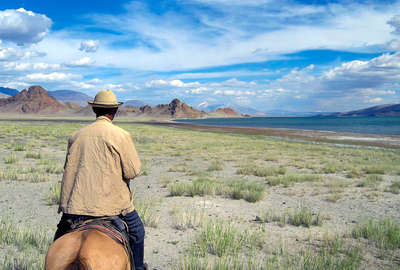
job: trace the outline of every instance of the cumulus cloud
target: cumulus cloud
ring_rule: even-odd
[[[5,62],[2,66],[5,70],[14,71],[32,71],[51,70],[55,70],[61,68],[61,64],[57,64],[41,63],[42,62],[36,63],[31,63],[23,62],[25,63],[19,62]]]
[[[86,40],[81,42],[79,50],[84,51],[88,53],[96,52],[98,50],[99,46],[99,41],[97,40]]]
[[[388,24],[392,26],[394,29],[393,33],[397,35],[400,35],[400,15],[395,15],[397,16],[393,16],[388,22]]]
[[[195,82],[185,83],[180,80],[170,80],[170,81],[159,79],[157,80],[152,80],[145,83],[145,87],[149,88],[166,87],[175,87],[179,88],[186,87],[195,87],[200,85],[200,83],[199,82]]]
[[[69,73],[54,72],[52,73],[35,73],[29,74],[19,79],[22,81],[37,82],[49,82],[47,81],[54,82],[60,82],[73,79],[80,79],[82,75],[80,75]]]
[[[10,41],[20,45],[37,43],[41,41],[49,31],[53,21],[46,16],[41,14],[37,14],[31,11],[28,11],[22,8],[18,9],[9,9],[0,11],[0,40]]]
[[[65,65],[69,67],[86,67],[91,65],[94,64],[95,61],[93,60],[89,57],[84,57],[78,60],[67,63]]]
[[[340,66],[334,68],[325,73],[321,79],[325,89],[330,90],[336,90],[347,89],[348,92],[355,89],[370,88],[377,88],[382,86],[387,83],[398,82],[400,79],[400,52],[393,54],[385,54],[367,61],[356,60],[344,63]]]

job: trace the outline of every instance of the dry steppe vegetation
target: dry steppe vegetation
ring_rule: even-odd
[[[146,226],[145,258],[151,266],[160,269],[398,269],[400,265],[400,151],[393,149],[343,146],[299,141],[255,135],[226,134],[147,125],[117,121],[116,124],[129,131],[132,135],[143,163],[142,174],[131,182],[136,207]],[[40,121],[0,121],[0,269],[42,269],[47,248],[50,244],[58,222],[57,205],[68,136],[91,121],[52,121],[44,119]]]

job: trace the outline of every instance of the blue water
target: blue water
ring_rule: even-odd
[[[250,127],[255,128],[278,128],[293,129],[316,130],[328,131],[345,132],[371,134],[400,135],[400,116],[394,116],[390,117],[384,116],[379,117],[264,117],[242,118],[213,118],[205,119],[175,120],[181,122],[204,125],[226,126]]]

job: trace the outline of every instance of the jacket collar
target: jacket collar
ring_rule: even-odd
[[[100,116],[96,118],[96,121],[102,121],[102,120],[106,121],[110,123],[112,123],[112,122],[108,117],[104,116]]]

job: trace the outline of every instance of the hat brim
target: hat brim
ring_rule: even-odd
[[[123,102],[119,102],[116,104],[108,104],[100,103],[96,103],[93,101],[88,101],[88,104],[92,106],[92,107],[109,108],[114,108],[118,107],[123,104]]]

